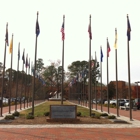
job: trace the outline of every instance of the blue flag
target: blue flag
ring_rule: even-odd
[[[24,56],[25,49],[23,50],[22,61],[23,59],[23,64],[25,64],[25,54]]]
[[[131,33],[131,28],[128,16],[127,19],[127,33],[128,41],[130,41],[131,37],[130,31]]]
[[[101,62],[103,62],[103,56],[102,47],[101,50]]]
[[[36,25],[36,32],[37,38],[40,33],[40,29],[38,21],[38,20],[37,18]]]

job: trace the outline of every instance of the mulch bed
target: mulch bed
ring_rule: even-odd
[[[44,116],[42,117],[36,117],[33,119],[27,119],[24,117],[17,117],[16,119],[12,120],[8,121],[10,120],[2,120],[1,119],[0,124],[6,124],[10,125],[8,124],[15,125],[29,125],[44,124],[114,124],[116,123],[111,121],[108,119],[104,118],[96,119],[98,118],[84,117],[77,117],[78,120],[77,121],[69,120],[61,121],[63,120],[48,121],[46,120],[50,118],[45,116]]]

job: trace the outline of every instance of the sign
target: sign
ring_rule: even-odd
[[[77,112],[76,114],[77,110],[77,106],[75,105],[50,105],[50,118],[53,119],[58,119],[56,118],[62,119],[60,118],[66,119],[64,118],[68,119],[67,118],[75,119],[77,116]]]

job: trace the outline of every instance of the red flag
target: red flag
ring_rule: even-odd
[[[109,52],[111,51],[110,46],[108,40],[107,43],[107,57],[109,57]]]
[[[66,39],[65,38],[64,27],[64,21],[61,28],[62,36],[62,40]]]
[[[89,34],[89,38],[92,39],[92,34],[91,29],[91,25],[89,24],[88,30]]]

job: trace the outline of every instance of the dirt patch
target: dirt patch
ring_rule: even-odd
[[[7,122],[5,121],[2,122],[1,120],[0,124],[6,124],[17,125],[21,125],[21,124],[25,125],[29,125],[44,124],[114,124],[114,122],[111,122],[109,119],[101,118],[100,119],[88,117],[78,117],[76,118],[80,120],[78,121],[59,121],[61,120],[57,121],[53,121],[49,122],[46,120],[50,118],[48,117],[42,116],[44,117],[36,117],[33,119],[27,119],[24,117],[20,117],[13,120],[9,122],[8,120]]]

